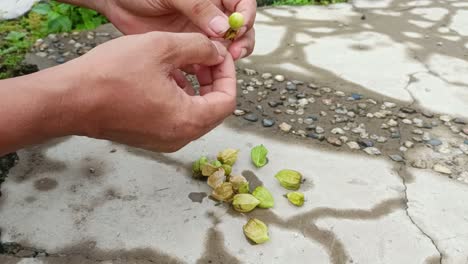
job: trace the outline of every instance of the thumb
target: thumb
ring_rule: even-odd
[[[181,12],[186,16],[195,24],[209,36],[214,37],[219,37],[223,36],[226,31],[230,28],[228,21],[228,17],[214,4],[209,0],[193,0],[189,1],[185,0],[173,0],[172,3],[174,7]]]
[[[178,68],[188,65],[198,64],[206,66],[212,66],[223,62],[228,52],[226,48],[219,42],[210,40],[208,37],[200,33],[171,33],[169,38],[171,50],[168,53],[167,62]]]

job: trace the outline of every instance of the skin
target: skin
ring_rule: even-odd
[[[29,75],[0,81],[0,155],[4,154],[57,137],[79,135],[108,140],[159,152],[174,152],[216,127],[235,109],[236,81],[234,59],[251,53],[254,43],[252,23],[255,17],[255,1],[237,0],[220,2],[205,0],[158,1],[110,0],[106,1],[68,0],[67,2],[93,8],[107,15],[120,30],[129,35],[108,42],[99,46],[83,56],[70,62]],[[218,17],[234,9],[247,14],[247,26],[242,30],[239,38],[228,45],[213,40],[224,34],[212,30],[221,28]],[[195,95],[193,88],[186,80],[180,69],[189,70],[196,75],[201,85],[200,95]],[[253,10],[245,11],[252,6]]]

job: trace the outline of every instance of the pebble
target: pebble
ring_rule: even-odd
[[[433,170],[440,173],[450,175],[452,174],[452,171],[447,167],[440,164],[436,164],[433,166]]]
[[[432,146],[437,146],[442,145],[442,141],[438,139],[431,139],[426,142],[426,143]]]
[[[466,124],[466,121],[460,118],[456,118],[452,120],[455,124],[459,124],[464,125]]]
[[[364,150],[367,154],[372,155],[380,155],[381,153],[382,152],[378,149],[374,147],[367,147],[369,148],[365,148]]]
[[[398,126],[398,122],[393,119],[390,119],[387,124],[391,127],[395,127]]]
[[[431,137],[429,133],[428,132],[424,132],[422,138],[424,141],[427,141],[431,139]]]
[[[58,57],[56,60],[57,63],[61,64],[65,62],[66,61],[64,57]]]
[[[372,146],[374,146],[374,142],[372,140],[368,139],[359,139],[357,142],[358,144],[364,148],[374,147]]]
[[[401,112],[409,114],[413,114],[416,113],[416,110],[412,108],[406,107],[404,107],[400,109]]]
[[[325,111],[321,111],[320,114],[322,116],[327,116],[327,113]]]
[[[387,116],[383,113],[381,112],[377,112],[373,114],[375,115],[374,116],[377,118],[381,119],[386,117]]]
[[[392,132],[391,134],[391,138],[396,139],[401,138],[401,136],[399,132]]]
[[[396,107],[396,104],[391,102],[384,102],[383,106],[385,106],[387,108],[392,108]]]
[[[403,157],[397,154],[393,154],[395,155],[389,155],[389,156],[393,161],[398,162],[402,162],[404,161]]]
[[[315,132],[319,134],[323,134],[325,131],[322,127],[318,126],[315,128]]]
[[[339,139],[344,143],[348,142],[349,138],[345,136],[340,136]]]
[[[284,122],[280,124],[279,127],[282,131],[287,132],[289,132],[291,130],[292,126]]]
[[[435,115],[431,113],[426,111],[424,111],[423,110],[422,115],[428,118],[433,118],[434,116]]]
[[[331,131],[332,134],[340,135],[344,135],[345,133],[345,131],[343,129],[339,128],[333,128]]]
[[[262,121],[262,125],[265,127],[272,127],[275,123],[276,122],[272,119],[263,119]]]
[[[302,98],[297,101],[298,106],[303,107],[309,104],[309,100],[305,98]]]
[[[246,120],[252,122],[257,122],[258,120],[258,116],[256,114],[252,113],[248,114],[242,117]]]
[[[311,118],[306,118],[303,120],[304,124],[309,125],[310,125],[315,121]]]
[[[464,144],[468,145],[468,140],[464,140]]]
[[[323,141],[325,138],[323,134],[310,133],[306,135],[308,136],[307,137],[319,140],[319,141]]]
[[[414,143],[410,141],[405,141],[404,144],[405,147],[408,148],[412,148],[414,145]]]
[[[449,116],[447,115],[442,115],[438,118],[442,121],[445,122],[449,122],[453,119]]]
[[[287,109],[286,112],[286,114],[290,115],[294,115],[295,113],[295,111],[291,109]]]
[[[403,118],[402,123],[409,125],[413,124],[414,123],[410,120],[408,119],[404,119]]]
[[[468,135],[468,127],[466,127],[462,129],[462,132],[466,135]]]
[[[295,84],[291,82],[287,82],[286,87],[287,90],[290,91],[296,91],[297,89],[296,85]]]
[[[342,141],[340,139],[333,137],[328,137],[327,140],[328,143],[334,146],[340,146],[342,145]]]
[[[286,78],[282,75],[277,75],[273,78],[278,82],[283,82],[285,79]]]
[[[403,119],[407,117],[407,114],[400,112],[396,115],[400,118]]]
[[[415,129],[411,132],[414,134],[418,135],[422,135],[424,132],[420,129]]]
[[[424,140],[420,137],[415,137],[417,136],[413,137],[412,136],[412,140],[416,142],[420,142],[419,143],[423,141]]]
[[[47,57],[48,54],[45,52],[37,52],[35,55],[39,57],[43,58]]]
[[[234,115],[238,116],[242,116],[245,115],[245,111],[243,110],[237,109],[234,111]]]
[[[459,146],[459,148],[464,154],[468,155],[468,146],[467,145],[463,145],[463,144]]]
[[[282,112],[282,110],[280,109],[275,109],[274,112],[276,114],[281,114]]]
[[[427,168],[427,164],[426,161],[419,159],[412,161],[411,164],[412,167],[421,169],[425,169]]]
[[[398,149],[402,152],[405,152],[409,149],[407,148],[403,146],[402,146]]]
[[[457,133],[457,134],[461,132],[461,129],[457,126],[451,126],[450,129],[453,133]]]
[[[381,136],[377,138],[377,142],[382,143],[388,142],[386,141],[389,140],[385,137]]]
[[[283,105],[283,102],[270,101],[269,103],[268,101],[268,105],[273,108],[274,108],[280,105]]]
[[[358,106],[358,108],[363,110],[367,109],[367,104],[363,103],[359,103]]]
[[[330,99],[322,99],[322,103],[325,105],[329,106],[334,102]]]
[[[361,100],[362,99],[362,95],[361,94],[353,93],[352,92],[351,97],[355,100]]]
[[[345,96],[345,93],[341,91],[336,91],[335,94],[336,96],[343,97]]]
[[[308,86],[309,88],[314,89],[318,89],[318,86],[317,85],[313,83],[309,83]]]
[[[311,124],[313,125],[308,125],[306,128],[306,130],[312,131],[310,130],[315,130],[316,126],[316,125]]]
[[[329,93],[333,90],[331,88],[327,87],[321,87],[323,88],[319,89],[325,93]]]
[[[354,141],[351,141],[346,143],[349,148],[355,150],[361,149],[360,148],[360,147],[358,143]]]
[[[255,88],[251,86],[248,86],[246,89],[247,91],[252,92],[256,89]]]
[[[244,71],[245,74],[249,76],[256,75],[257,73],[255,70],[247,68],[245,68]]]
[[[265,80],[267,80],[272,78],[272,74],[270,73],[264,73],[260,76]]]

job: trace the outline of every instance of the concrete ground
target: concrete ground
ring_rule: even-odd
[[[253,56],[240,62],[238,111],[222,125],[177,153],[169,154],[152,153],[109,142],[77,137],[60,139],[18,153],[20,160],[1,187],[0,208],[0,253],[0,263],[40,264],[45,263],[397,263],[468,263],[468,150],[468,126],[468,5],[465,0],[445,1],[368,0],[325,7],[281,7],[259,9],[257,23],[257,47]],[[218,151],[230,147],[240,149],[240,155],[232,173],[247,177],[253,186],[264,184],[276,197],[273,209],[258,209],[248,214],[241,214],[206,197],[212,192],[205,182],[193,179],[190,172],[191,162],[203,155],[215,156]],[[290,205],[282,195],[286,193],[273,176],[284,167],[302,172],[306,180],[301,189],[306,198],[305,206],[298,208]],[[251,216],[261,219],[269,226],[271,241],[261,245],[251,245],[242,232],[242,227]],[[353,123],[364,123],[368,133],[386,137],[384,142],[372,137],[381,155],[367,155],[362,148],[352,149],[348,142],[365,143],[363,133],[355,139]],[[263,143],[269,150],[269,164],[258,170],[249,162],[250,148]],[[300,94],[310,96],[305,107],[294,108],[293,114],[286,114],[297,102],[285,97]],[[53,65],[56,57],[42,58],[35,53],[28,59],[45,67]],[[347,114],[346,122],[341,124],[337,110],[355,109],[357,117]],[[287,79],[283,83],[269,78],[263,73],[281,74]],[[265,101],[288,99],[274,110]],[[276,122],[267,128],[264,120],[253,121],[251,115]],[[317,126],[324,127],[325,135],[321,140]],[[346,99],[357,94],[364,99],[357,101]],[[308,116],[319,117],[306,127]],[[387,155],[398,155],[402,160],[394,161]],[[290,130],[278,126],[284,122],[291,126]],[[293,91],[288,80],[296,80]],[[340,145],[329,138],[340,139]]]

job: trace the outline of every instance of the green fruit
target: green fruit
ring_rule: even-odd
[[[236,162],[239,150],[233,149],[226,149],[218,154],[217,158],[221,163],[226,164],[231,166]]]
[[[286,196],[291,203],[296,206],[302,206],[304,203],[304,194],[299,192],[291,192],[286,195]]]
[[[236,194],[233,199],[232,205],[235,210],[242,213],[246,213],[251,211],[255,209],[260,202],[257,198],[250,194]]]
[[[230,175],[232,171],[232,167],[231,166],[227,164],[223,164],[222,167],[224,170],[226,176],[229,176]]]
[[[246,194],[250,192],[250,189],[249,182],[244,182],[240,184],[238,189],[237,192],[241,194]]]
[[[251,240],[257,244],[260,244],[268,241],[269,239],[268,232],[268,228],[265,223],[257,219],[253,218],[252,217],[243,228],[244,234]]]
[[[193,163],[192,168],[193,175],[196,176],[194,177],[200,176],[202,169],[200,168],[208,162],[208,160],[205,156],[202,157]]]
[[[232,29],[237,30],[241,28],[244,24],[244,18],[242,14],[238,12],[235,12],[231,14],[229,18],[229,24]]]
[[[252,195],[260,201],[260,204],[257,206],[260,208],[272,208],[274,205],[274,199],[272,195],[266,188],[262,186],[258,186],[252,193]]]
[[[302,176],[299,172],[292,170],[284,169],[286,170],[282,170],[275,175],[275,176],[283,187],[290,190],[298,190],[300,186],[302,180]]]

